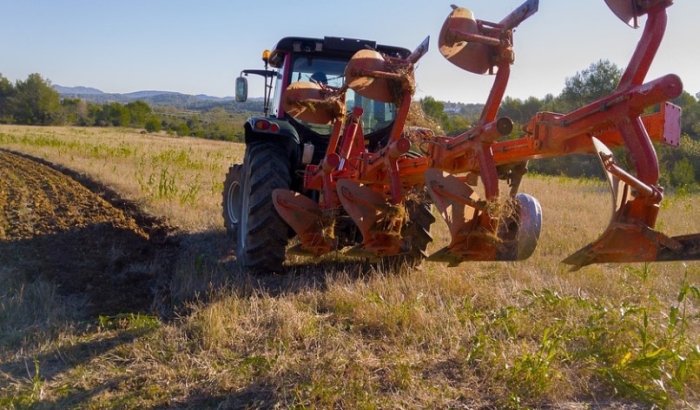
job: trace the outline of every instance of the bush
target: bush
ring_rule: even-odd
[[[160,118],[156,116],[151,116],[146,121],[144,125],[145,128],[149,133],[158,132],[162,130],[162,126]]]

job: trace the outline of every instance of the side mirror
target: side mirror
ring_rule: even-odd
[[[235,97],[237,102],[245,102],[247,99],[248,90],[248,86],[247,79],[241,76],[236,78],[235,89]]]

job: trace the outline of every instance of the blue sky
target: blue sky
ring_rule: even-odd
[[[431,36],[430,52],[420,61],[416,74],[418,98],[428,95],[442,101],[484,102],[494,78],[464,72],[443,58],[437,48],[437,36],[452,3],[472,9],[478,19],[497,22],[524,0],[473,0],[469,2],[422,0],[289,1],[277,0],[202,0],[198,1],[164,0],[1,0],[0,5],[0,73],[12,81],[25,80],[30,73],[38,73],[55,84],[66,86],[90,86],[109,92],[124,93],[142,90],[161,90],[220,96],[232,95],[235,76],[245,68],[262,68],[261,53],[283,36],[321,37],[325,35],[368,39],[412,49],[427,36]],[[517,98],[560,93],[567,79],[600,59],[607,59],[621,67],[625,66],[642,32],[626,26],[613,15],[602,0],[540,0],[539,12],[521,25],[515,34],[516,60],[506,95]],[[679,0],[668,9],[669,23],[664,41],[647,80],[671,73],[679,74],[690,94],[700,93],[700,53],[696,24],[700,11],[700,0]],[[262,95],[262,85],[251,79],[251,95]]]

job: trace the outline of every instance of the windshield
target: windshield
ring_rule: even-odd
[[[342,87],[345,81],[344,72],[348,61],[325,58],[298,55],[293,57],[291,71],[291,82],[305,81],[310,82],[317,81],[338,88]],[[391,103],[386,103],[364,98],[349,88],[346,93],[346,107],[348,112],[358,105],[364,109],[362,120],[364,133],[367,134],[389,126],[396,116],[396,107]],[[332,126],[328,125],[311,124],[302,122],[306,126],[319,134],[330,135]]]

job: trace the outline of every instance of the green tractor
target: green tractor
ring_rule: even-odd
[[[242,164],[235,164],[230,167],[225,180],[223,194],[223,217],[227,233],[235,240],[238,266],[253,272],[282,272],[288,243],[296,234],[278,214],[272,201],[272,192],[277,189],[296,191],[316,202],[320,200],[318,191],[304,190],[304,176],[307,165],[319,164],[325,156],[333,126],[307,122],[293,117],[284,110],[283,93],[290,84],[300,81],[318,83],[337,88],[344,87],[346,66],[355,53],[361,50],[371,49],[389,57],[406,59],[412,52],[408,49],[378,44],[373,41],[334,37],[316,38],[287,37],[280,40],[271,51],[266,50],[263,54],[264,70],[243,70],[236,80],[236,99],[240,102],[246,101],[248,90],[247,75],[255,75],[264,77],[264,115],[250,117],[245,124],[245,156]],[[366,150],[375,150],[388,140],[397,112],[395,104],[373,100],[348,89],[345,95],[345,104],[349,107],[362,105],[364,111],[361,118]],[[431,239],[427,231],[433,220],[429,206],[415,207],[417,214],[412,218],[420,223],[413,240],[415,251],[408,257],[422,261],[425,249]],[[338,249],[359,243],[363,240],[353,221],[342,213],[334,222],[334,235]]]

